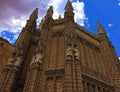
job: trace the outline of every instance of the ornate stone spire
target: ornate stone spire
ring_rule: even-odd
[[[70,1],[71,0],[68,0],[66,6],[65,5],[65,10],[64,17],[66,21],[73,21],[74,23],[74,14],[72,5]]]
[[[32,20],[36,20],[38,17],[38,8],[36,8],[31,14],[29,19]]]
[[[70,0],[68,0],[66,6],[65,7],[65,11],[68,12],[73,12],[73,8],[71,3]]]
[[[50,6],[48,10],[47,11],[45,18],[52,18],[53,14],[53,6]]]
[[[102,25],[98,22],[97,21],[98,33],[99,34],[106,34],[106,32]]]

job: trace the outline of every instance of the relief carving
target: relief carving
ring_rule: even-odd
[[[75,34],[71,33],[67,35],[66,40],[66,45],[65,58],[67,60],[80,60],[80,55],[79,48],[77,42],[77,36]]]
[[[10,56],[7,62],[6,68],[11,68],[17,70],[18,70],[18,69],[20,66],[22,62],[22,58],[24,54],[25,48],[24,42],[23,44],[22,42],[18,45],[17,46],[15,50],[12,54],[12,56]]]
[[[17,57],[17,58],[14,64],[14,69],[17,70],[20,66],[22,62],[21,63],[22,59],[22,56],[21,56]]]
[[[75,58],[76,60],[80,60],[80,53],[78,47],[76,47],[75,49],[74,47]]]
[[[66,60],[72,60],[73,54],[73,48],[69,45],[68,44],[65,54]]]
[[[45,47],[45,43],[46,45],[45,41],[40,40],[38,44],[38,47],[34,53],[32,60],[32,62],[30,64],[30,68],[35,68],[39,67],[39,69],[42,64],[43,60],[43,51]]]

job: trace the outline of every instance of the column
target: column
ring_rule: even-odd
[[[74,70],[76,71],[73,71],[73,78],[74,82],[73,87],[74,85],[73,90],[73,92],[83,92],[83,87],[82,78],[81,65],[80,51],[80,47],[78,43],[79,42],[74,43],[73,45],[74,49],[73,47],[74,51],[74,59],[73,63],[74,65],[73,70]],[[74,69],[74,68],[75,68],[76,69]],[[74,87],[75,87],[75,88],[74,89]]]
[[[96,60],[95,57],[94,46],[92,44],[91,49],[91,55],[92,63],[93,67],[92,65],[93,68],[93,71],[94,73],[97,72]]]
[[[86,67],[87,69],[87,66],[85,54],[85,45],[81,40],[79,43],[80,47],[80,51],[81,59],[81,66],[83,70],[84,68],[83,72],[85,69]]]
[[[97,54],[96,47],[94,47],[94,57],[95,55],[94,59],[95,57],[96,66],[97,72],[96,70],[97,77],[99,77],[100,71],[100,67]]]
[[[72,73],[72,67],[71,69],[72,64],[72,61],[69,60],[69,62],[68,60],[65,66],[65,72],[64,81],[63,88],[63,92],[72,92],[72,75],[71,77]]]
[[[50,69],[55,69],[56,68],[56,64],[58,60],[57,59],[57,48],[58,50],[57,45],[58,41],[57,38],[58,40],[57,35],[56,35],[52,37],[52,41],[51,45],[52,43],[50,50],[51,48],[51,51],[49,55],[50,55]]]
[[[58,44],[59,42],[58,47],[58,68],[64,68],[64,53],[65,55],[64,51],[65,51],[64,45],[65,47],[64,36],[63,35],[59,37]]]
[[[72,82],[73,88],[73,92],[76,92],[77,91],[76,87],[77,89],[77,83],[75,83],[79,80],[76,79],[77,73],[76,75],[77,71],[76,67],[77,69],[76,65],[77,67],[76,62],[76,61],[73,61],[72,64]]]
[[[89,72],[87,73],[91,73],[92,70],[90,58],[92,58],[90,56],[89,47],[89,43],[86,43],[86,58],[88,69],[87,71]]]
[[[5,69],[5,71],[3,71],[4,73],[3,73],[3,76],[4,78],[2,78],[1,82],[0,82],[0,92],[10,92],[12,90],[12,87],[13,87],[16,78],[17,70],[11,67],[11,68],[8,69]],[[6,68],[6,67],[5,67]],[[6,70],[7,70],[7,71]],[[6,73],[5,73],[6,72]],[[4,75],[5,74],[5,75]]]
[[[75,92],[83,92],[83,86],[82,77],[81,66],[80,62],[82,62],[78,60],[77,62],[76,60],[76,77],[77,81],[76,79],[77,83],[77,91]]]
[[[98,51],[98,56],[101,67],[101,70],[104,78],[105,77],[107,76],[106,73],[105,67],[102,61],[103,61],[101,55],[100,51]],[[106,81],[108,80],[106,79],[105,79]]]
[[[89,48],[88,46],[89,52],[89,59],[91,70],[92,71],[94,71],[93,60],[93,58],[91,48],[91,44],[90,43],[88,44]]]
[[[89,62],[88,57],[88,49],[86,45],[86,42],[84,42],[85,54],[85,58],[86,68],[86,72],[90,72],[87,70],[90,70],[89,64],[88,60]]]

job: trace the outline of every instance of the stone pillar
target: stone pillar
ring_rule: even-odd
[[[39,86],[41,75],[42,70],[43,58],[43,53],[45,45],[45,41],[42,41],[42,40],[38,43],[38,47],[34,53],[33,56],[32,60],[30,64],[30,71],[29,71],[26,79],[25,86],[23,92],[34,92],[32,91],[36,92],[39,92]]]
[[[105,71],[106,71],[105,68],[104,63],[101,61],[103,61],[102,58],[100,51],[98,51],[98,55],[99,61],[100,64],[103,77],[106,77],[107,75]],[[109,81],[107,79],[104,80]]]
[[[99,76],[100,72],[100,67],[97,54],[96,47],[94,47],[94,57],[95,55],[94,59],[95,57],[96,67],[97,71],[96,72],[97,77],[101,77]]]
[[[85,42],[85,50],[86,58],[87,70],[88,73],[91,73],[92,69],[90,58],[91,58],[90,55],[89,47],[89,43]]]
[[[89,62],[91,70],[92,71],[94,71],[93,60],[91,48],[91,44],[89,43],[88,44],[89,57],[89,60],[90,64]]]
[[[94,74],[96,71],[97,73],[96,64],[96,63],[94,51],[94,46],[92,45],[90,49],[91,53],[92,65]]]
[[[81,52],[80,50],[81,60],[81,66],[83,70],[84,71],[85,71],[87,67],[87,62],[86,64],[87,60],[86,62],[85,51],[85,45],[83,41],[80,41],[79,45],[80,47]]]
[[[87,86],[87,82],[85,80],[83,83],[84,91],[82,92],[88,92]]]
[[[77,91],[76,87],[77,87],[76,83],[77,85],[76,81],[77,79],[76,78],[77,74],[76,76],[77,69],[75,68],[77,68],[76,61],[73,61],[72,64],[72,82],[73,88],[73,92],[76,92]]]
[[[11,92],[14,85],[15,79],[16,79],[16,75],[18,71],[19,70],[15,68],[17,67],[15,66],[10,67],[6,66],[3,71],[2,75],[1,76],[0,88],[0,92]]]
[[[12,91],[14,86],[16,86],[14,84],[17,77],[17,73],[18,73],[22,62],[25,50],[24,45],[23,43],[20,43],[16,48],[14,52],[13,52],[11,56],[8,60],[6,65],[3,71],[0,80],[1,78],[0,83],[0,92],[11,92]]]
[[[76,35],[72,33],[71,33],[67,36],[66,45],[65,58],[66,62],[65,60],[66,64],[65,69],[65,75],[64,90],[62,91],[67,92],[83,92],[83,88],[82,77],[81,67],[80,52],[80,48],[78,42],[77,42],[78,40]]]
[[[72,67],[72,61],[70,60],[66,62],[65,69],[65,75],[63,87],[63,92],[72,92],[72,70],[71,65]]]
[[[58,39],[57,35],[54,35],[52,39],[52,42],[51,45],[52,43],[51,48],[50,59],[50,63],[49,67],[50,65],[50,69],[55,69],[58,61],[57,58],[57,49],[58,49],[57,45],[58,43]]]
[[[40,76],[38,75],[41,75],[41,70],[37,69],[31,69],[28,74],[27,77],[27,78],[23,92],[38,92],[39,88],[38,85],[39,87],[39,82]]]
[[[96,88],[94,84],[91,85],[92,91],[90,92],[96,92]]]
[[[80,62],[79,60],[76,60],[76,75],[77,87],[77,91],[75,92],[83,92],[83,88],[82,77],[81,67]]]

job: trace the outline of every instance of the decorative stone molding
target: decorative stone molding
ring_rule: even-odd
[[[64,69],[57,69],[53,70],[49,70],[45,71],[45,75],[48,76],[63,76],[65,71]]]
[[[57,32],[53,32],[53,37],[62,36],[63,36],[63,31],[55,31]]]
[[[95,84],[96,86],[100,86],[104,88],[104,87],[108,89],[113,91],[114,92],[115,92],[114,89],[113,85],[112,87],[111,84],[108,84],[106,83],[95,79],[86,75],[82,74],[82,76],[83,80],[92,84]]]

